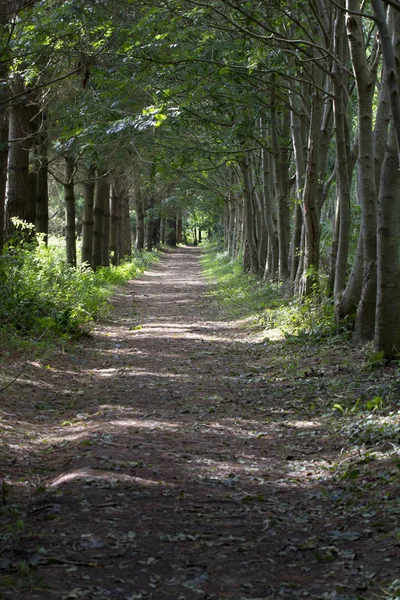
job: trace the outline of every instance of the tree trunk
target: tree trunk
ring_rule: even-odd
[[[278,233],[279,255],[279,279],[283,282],[287,282],[290,276],[289,269],[289,236],[290,232],[289,217],[289,172],[288,151],[289,125],[290,123],[288,111],[284,112],[281,136],[282,140],[279,139],[278,128],[278,120],[275,108],[275,103],[272,101],[271,114],[271,134],[273,153],[274,177],[275,196],[278,209]]]
[[[155,203],[154,196],[149,196],[147,204],[147,213],[145,225],[145,246],[147,251],[151,251],[153,249],[154,237],[155,220],[154,215],[154,207]]]
[[[235,222],[235,214],[236,212],[233,198],[229,198],[229,203],[226,209],[228,213],[228,226],[225,238],[226,239],[228,255],[232,258],[234,257],[234,250],[235,242],[234,244]]]
[[[131,232],[130,209],[130,200],[129,195],[127,192],[123,194],[123,239],[124,243],[123,248],[123,256],[128,257],[132,255],[132,236]]]
[[[303,222],[303,214],[301,205],[305,179],[305,158],[307,150],[307,145],[305,127],[305,122],[307,122],[307,117],[301,105],[296,90],[292,89],[289,92],[289,98],[291,110],[290,116],[291,130],[291,134],[296,172],[296,205],[294,211],[294,222],[291,243],[290,274],[290,280],[293,285],[298,269],[301,250],[301,245]],[[303,94],[307,91],[303,89]]]
[[[6,188],[7,180],[8,143],[8,116],[4,114],[0,116],[0,254],[4,245],[4,229],[5,207]],[[0,92],[0,101],[1,99],[1,90]]]
[[[121,259],[119,252],[118,235],[119,237],[121,214],[121,197],[120,199],[121,191],[117,177],[113,182],[111,188],[111,221],[110,244],[110,249],[111,261],[113,265],[117,265]]]
[[[0,254],[4,245],[4,235],[5,207],[7,180],[8,146],[9,134],[9,119],[6,105],[9,93],[8,86],[8,74],[9,66],[7,60],[0,61],[0,150]],[[8,16],[4,10],[0,12],[0,28],[5,34],[8,23]],[[5,57],[8,45],[2,48],[4,58]]]
[[[309,295],[312,293],[314,286],[318,281],[319,257],[320,228],[317,189],[318,191],[319,165],[319,156],[320,134],[322,111],[322,95],[320,89],[314,88],[311,112],[311,118],[309,134],[307,166],[303,197],[304,216],[305,224],[305,244],[303,270],[300,282],[300,295]]]
[[[65,229],[66,251],[67,263],[76,268],[76,207],[74,189],[74,180],[75,162],[73,157],[65,156],[65,171],[64,194],[66,221]]]
[[[31,142],[29,138],[30,132],[30,112],[24,101],[13,103],[10,110],[10,143],[8,161],[8,198],[6,210],[6,237],[9,239],[15,233],[15,228],[11,220],[14,217],[26,221],[31,217],[31,208],[29,204],[31,198],[30,194],[29,173],[29,154]]]
[[[178,218],[177,221],[177,230],[176,234],[177,238],[177,242],[178,244],[182,243],[182,218]]]
[[[176,245],[176,221],[177,220],[168,218],[166,222],[166,242],[168,246],[175,247]]]
[[[345,85],[342,64],[344,60],[345,22],[344,12],[337,7],[334,29],[334,52],[338,59],[333,62],[332,75],[334,96],[333,100],[336,149],[337,210],[337,223],[338,227],[337,250],[333,291],[335,300],[344,291],[346,283],[348,258],[350,238],[350,186],[349,171],[350,149],[348,145],[346,108],[347,91]]]
[[[386,22],[378,22],[381,35],[385,38],[382,42],[384,63],[384,85],[388,88],[390,103],[390,125],[388,142],[382,167],[378,205],[377,250],[377,304],[374,342],[377,350],[382,352],[388,358],[398,357],[400,350],[400,159],[400,133],[397,120],[400,116],[400,90],[399,81],[400,69],[399,65],[400,55],[400,14],[390,6],[387,15],[389,26],[385,28]],[[392,36],[388,38],[390,28]],[[376,4],[373,0],[374,12]]]
[[[45,108],[42,108],[39,113],[38,122],[38,133],[36,137],[37,143],[35,150],[36,178],[36,213],[35,226],[38,233],[44,234],[44,238],[47,244],[48,236],[49,214],[48,170],[48,139],[47,112]]]
[[[165,217],[161,217],[160,222],[160,242],[163,244],[165,244],[166,238],[166,219]]]
[[[143,251],[145,242],[145,216],[144,203],[143,196],[141,188],[140,175],[140,171],[138,166],[135,161],[133,165],[134,201],[135,210],[136,216],[136,233],[135,250],[139,252]]]
[[[245,269],[254,274],[258,274],[260,266],[258,260],[257,244],[255,232],[255,218],[253,202],[253,185],[250,167],[249,153],[245,152],[244,158],[241,164],[243,179],[244,205],[245,215],[245,241],[248,261],[248,265],[244,265]]]
[[[94,211],[93,242],[92,264],[94,270],[103,264],[104,252],[104,217],[106,208],[106,204],[109,198],[109,185],[104,176],[104,172],[98,171],[97,175],[98,177],[95,190]]]
[[[82,263],[86,263],[92,267],[93,267],[93,238],[94,214],[95,170],[94,164],[88,169],[88,177],[84,184],[84,212],[83,221],[82,244]]]
[[[354,74],[356,79],[358,102],[358,130],[360,185],[362,216],[362,231],[364,264],[363,269],[363,283],[360,302],[357,310],[354,339],[358,343],[363,343],[372,339],[374,334],[375,324],[376,292],[376,203],[377,195],[375,181],[373,140],[372,133],[372,103],[374,87],[366,55],[361,19],[359,15],[359,0],[346,0],[347,20],[347,31]]]
[[[364,259],[363,252],[364,246],[362,230],[360,230],[355,257],[349,279],[346,287],[342,295],[337,300],[335,308],[335,319],[337,324],[347,317],[355,314],[361,297],[362,284],[363,280],[363,269]]]
[[[102,266],[110,267],[110,231],[111,227],[110,214],[110,182],[106,180],[104,183],[104,196],[105,194],[104,203],[104,234],[103,249]]]
[[[391,126],[389,141],[385,155],[382,171],[378,208],[377,251],[377,304],[375,334],[374,340],[377,350],[382,351],[386,357],[394,357],[400,353],[400,170],[399,157],[394,127]]]

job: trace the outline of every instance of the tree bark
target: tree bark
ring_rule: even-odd
[[[6,236],[9,240],[15,232],[15,228],[11,220],[13,216],[25,221],[31,218],[32,212],[29,203],[31,199],[29,179],[29,156],[31,141],[29,137],[31,132],[30,125],[30,110],[24,101],[13,103],[10,112],[10,143],[8,161],[8,198],[6,210]]]
[[[167,218],[166,223],[166,244],[171,247],[175,247],[176,245],[176,219]]]
[[[333,99],[336,153],[337,210],[337,223],[338,227],[337,250],[333,290],[335,300],[344,291],[346,283],[350,236],[350,185],[349,170],[350,148],[348,144],[346,106],[347,93],[344,76],[343,67],[345,53],[344,49],[345,35],[345,17],[342,9],[337,8],[334,29],[334,51],[338,60],[333,62],[332,75],[334,97]]]
[[[110,214],[110,182],[106,179],[104,183],[104,234],[103,249],[102,266],[110,267],[110,231],[111,227]]]
[[[289,236],[290,232],[289,217],[289,173],[288,150],[289,126],[290,121],[288,112],[284,111],[281,135],[282,139],[279,139],[278,128],[278,120],[275,107],[275,102],[272,100],[271,115],[271,128],[272,150],[274,173],[274,184],[278,218],[278,235],[279,257],[279,279],[284,283],[288,281],[290,276],[289,267]]]
[[[318,281],[319,258],[320,228],[317,189],[318,191],[319,163],[320,134],[322,111],[322,92],[318,89],[314,87],[311,111],[311,116],[308,146],[308,154],[305,183],[303,197],[303,204],[305,227],[305,244],[303,270],[300,282],[300,295],[310,295]]]
[[[307,122],[307,116],[302,108],[297,94],[295,90],[291,89],[289,93],[291,125],[291,134],[296,172],[296,205],[294,211],[294,221],[291,244],[290,267],[290,280],[293,285],[298,269],[301,250],[301,244],[303,223],[302,198],[305,180],[306,161],[307,143],[304,123]],[[303,94],[307,91],[303,89]]]
[[[92,264],[94,270],[103,264],[104,252],[104,217],[107,203],[109,196],[109,185],[104,175],[105,175],[104,171],[98,171],[97,176],[98,177],[95,190],[94,211],[93,242]]]
[[[4,244],[4,229],[5,207],[7,176],[8,146],[9,126],[9,122],[7,110],[5,107],[8,95],[7,81],[8,65],[6,61],[2,60],[0,63],[0,103],[4,106],[1,108],[0,119],[0,252],[2,251]],[[5,14],[0,14],[0,27],[3,28],[7,23],[7,19]]]
[[[155,220],[154,215],[154,207],[155,203],[154,196],[150,196],[148,199],[145,223],[145,246],[147,251],[151,251],[153,249],[154,237]]]
[[[177,242],[178,244],[182,243],[182,218],[178,218],[177,221],[177,230],[176,234],[177,238]]]
[[[243,180],[244,203],[245,219],[245,241],[247,254],[246,259],[246,263],[248,257],[248,265],[244,263],[244,268],[254,274],[258,274],[260,268],[258,260],[257,244],[255,232],[255,219],[253,201],[253,184],[252,180],[249,154],[247,150],[241,164]]]
[[[94,214],[95,170],[95,166],[91,165],[88,171],[87,179],[84,184],[84,212],[83,221],[82,244],[82,263],[85,263],[93,267],[93,238]]]
[[[130,199],[129,195],[126,191],[122,196],[123,200],[123,208],[122,206],[123,220],[122,222],[123,226],[123,256],[128,257],[132,255],[132,237],[130,215]]]
[[[361,19],[359,15],[359,0],[346,0],[347,20],[347,31],[354,74],[356,79],[358,103],[358,128],[360,187],[362,214],[362,231],[364,264],[363,269],[363,283],[360,301],[357,311],[354,338],[355,343],[363,343],[372,339],[374,335],[375,323],[376,289],[376,209],[377,195],[375,181],[373,140],[372,133],[372,103],[374,86],[366,54]]]
[[[384,85],[388,88],[390,103],[390,125],[388,142],[382,167],[378,205],[377,250],[377,296],[376,319],[374,341],[377,350],[383,352],[385,357],[390,358],[398,356],[400,352],[400,162],[399,158],[400,134],[397,121],[400,117],[400,95],[399,91],[400,59],[400,15],[398,11],[390,7],[387,14],[388,24],[386,31],[381,22],[379,29],[385,37],[391,29],[392,37],[383,41],[384,75]],[[374,7],[377,2],[371,2]]]
[[[73,157],[65,156],[65,171],[64,194],[66,220],[65,229],[66,251],[67,263],[76,268],[76,207],[74,189],[74,181],[75,161]]]
[[[265,123],[262,123],[263,144],[262,153],[262,181],[261,190],[263,207],[267,233],[266,240],[267,250],[265,258],[265,262],[260,264],[264,269],[264,278],[277,279],[279,275],[279,239],[277,227],[277,223],[276,208],[272,191],[271,156],[267,148],[267,129]]]
[[[111,221],[110,244],[110,249],[111,261],[113,265],[117,265],[121,259],[119,252],[118,235],[119,237],[121,214],[121,191],[118,180],[115,177],[111,187]]]
[[[133,164],[133,174],[134,204],[136,216],[136,231],[135,250],[139,252],[144,251],[145,237],[145,215],[143,194],[142,194],[140,178],[140,171],[136,161]]]
[[[6,189],[7,181],[7,172],[8,150],[8,116],[4,114],[0,116],[0,254],[4,245],[4,230],[5,208]],[[1,91],[0,93],[0,101],[1,99]]]
[[[165,217],[161,217],[160,224],[160,242],[163,244],[165,244],[166,238],[166,219]]]
[[[43,107],[38,114],[38,118],[35,154],[36,178],[36,216],[35,221],[36,231],[44,235],[44,239],[47,244],[48,237],[49,215],[48,169],[48,138],[47,115],[47,110]]]

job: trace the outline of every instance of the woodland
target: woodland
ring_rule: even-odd
[[[333,600],[398,599],[400,407],[399,379],[400,329],[400,0],[0,0],[0,515],[6,525],[0,532],[0,599],[145,599],[274,600],[306,597]],[[128,554],[140,568],[134,575]],[[61,589],[57,569],[65,574]]]
[[[10,242],[20,221],[32,224],[45,241],[60,212],[65,212],[65,223],[57,231],[65,235],[66,263],[76,266],[76,237],[82,238],[81,260],[94,269],[116,263],[131,253],[131,231],[133,226],[136,251],[151,250],[158,241],[174,244],[182,240],[182,220],[218,233],[232,258],[242,257],[244,269],[268,281],[278,281],[288,293],[302,298],[317,294],[332,299],[335,323],[353,327],[355,343],[373,342],[376,350],[389,358],[397,355],[400,333],[398,158],[400,111],[398,61],[399,6],[396,0],[336,3],[328,1],[286,2],[148,2],[2,1],[0,218],[6,227],[0,233],[0,245]]]

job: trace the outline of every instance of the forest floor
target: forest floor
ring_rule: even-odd
[[[398,389],[397,365],[370,370],[361,368],[361,353],[344,343],[292,344],[278,337],[267,342],[264,332],[245,321],[230,321],[210,296],[199,262],[199,249],[181,248],[162,254],[161,261],[139,280],[132,281],[114,297],[112,314],[88,336],[41,359],[12,356],[2,358],[1,373],[10,381],[25,367],[16,381],[0,394],[0,474],[3,478],[0,514],[0,598],[8,600],[144,599],[175,600],[302,599],[347,600],[398,597],[394,580],[400,578],[399,448],[393,442],[372,449],[352,444],[343,429],[341,411],[332,411],[332,405],[365,395],[376,398],[382,388]]]

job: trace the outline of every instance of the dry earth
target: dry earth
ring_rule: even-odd
[[[384,598],[383,588],[400,575],[399,543],[398,479],[398,455],[390,454],[384,471],[392,476],[381,481],[382,464],[361,459],[362,483],[343,473],[343,463],[357,460],[356,451],[340,455],[344,442],[316,407],[324,394],[323,380],[345,370],[341,348],[327,348],[321,356],[298,355],[295,375],[290,375],[283,342],[262,344],[246,325],[225,320],[209,295],[199,265],[199,250],[191,248],[164,253],[161,262],[139,280],[130,282],[114,299],[113,314],[85,339],[40,361],[30,360],[17,381],[0,394],[0,474],[3,478],[0,568],[0,598],[17,600],[134,599],[187,600],[282,599],[313,598],[340,600]],[[12,365],[2,364],[7,376],[17,375],[22,358]]]

